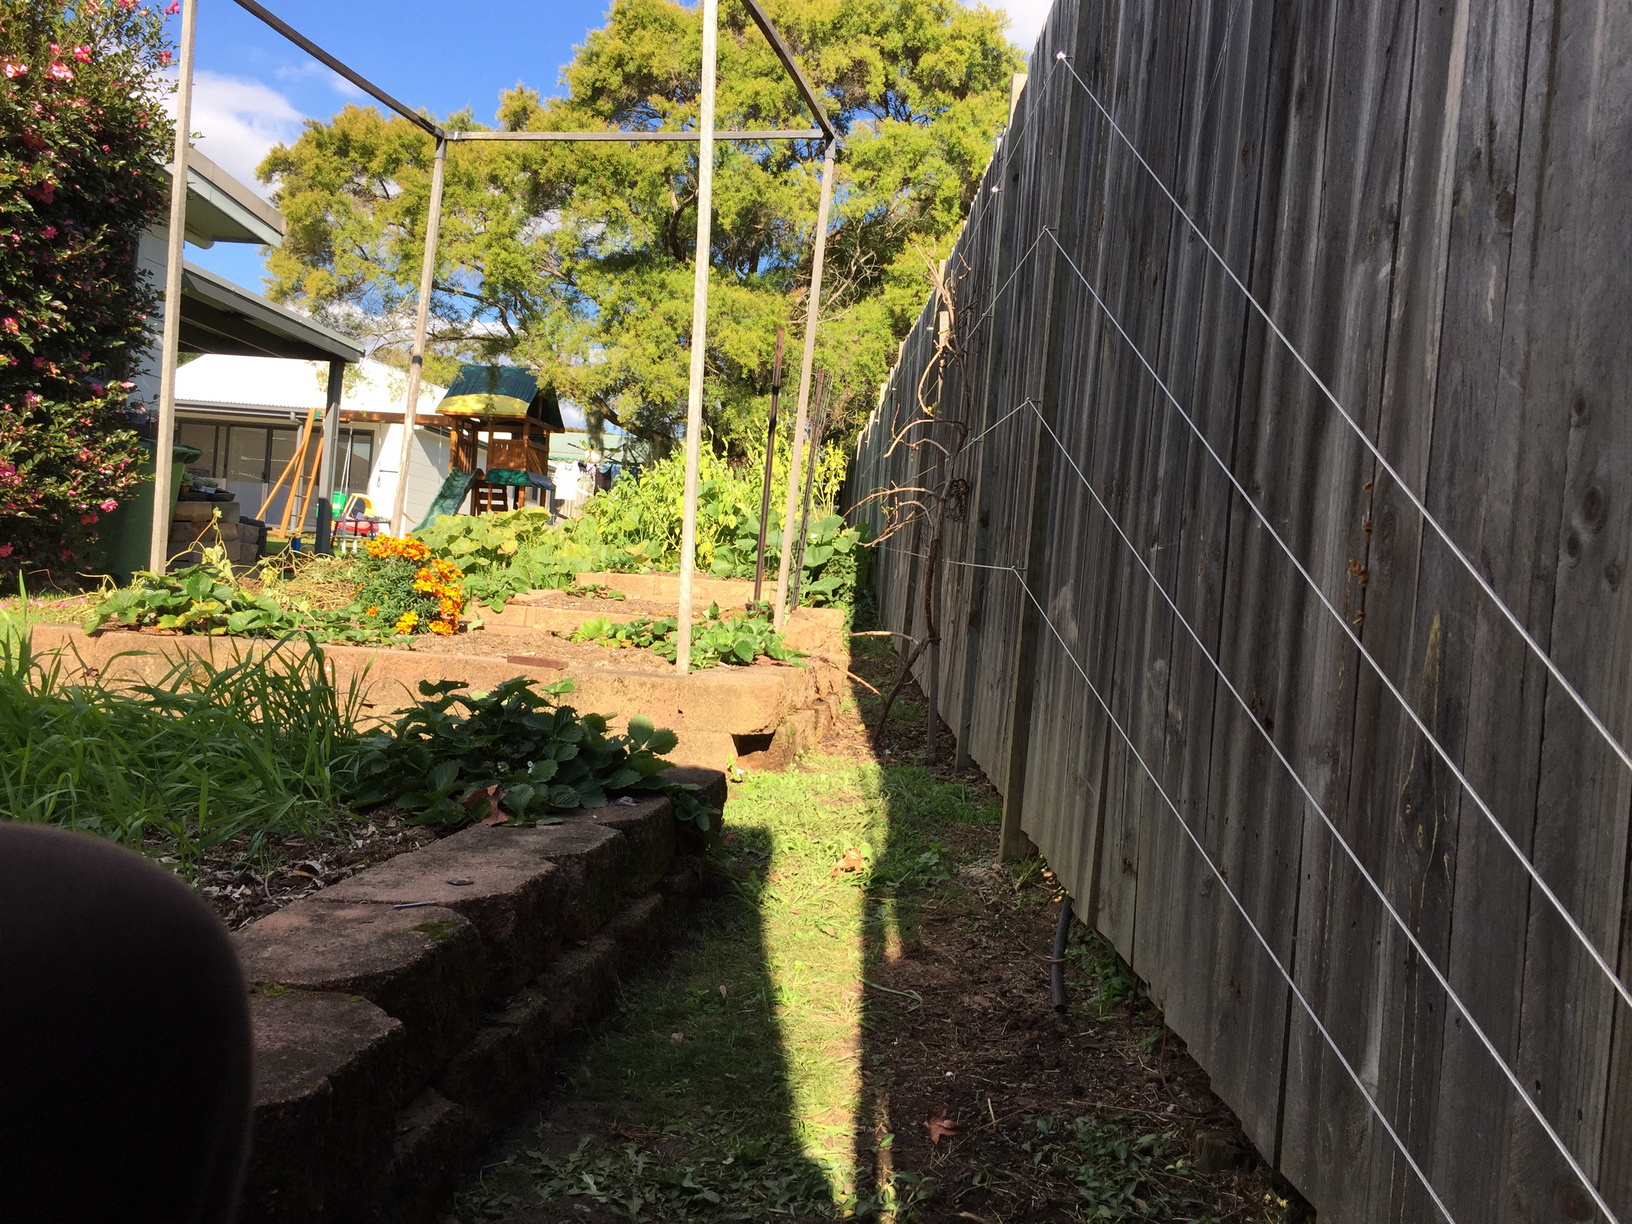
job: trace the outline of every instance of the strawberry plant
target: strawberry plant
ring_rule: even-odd
[[[644,716],[631,717],[624,734],[609,733],[605,715],[581,713],[558,700],[573,688],[570,679],[540,686],[527,677],[516,677],[485,694],[461,693],[461,681],[420,682],[421,702],[401,712],[396,723],[367,740],[357,767],[356,802],[365,806],[395,799],[417,822],[459,824],[480,818],[492,823],[548,821],[555,812],[606,805],[609,795],[659,791],[671,794],[678,814],[707,832],[712,823],[709,813],[690,792],[696,788],[662,783],[657,775],[670,764],[662,757],[679,743],[674,731],[658,729]]]
[[[705,620],[692,626],[691,666],[696,670],[721,664],[746,665],[763,656],[779,661],[795,662],[802,654],[789,648],[764,614],[738,615],[725,619],[717,603],[710,606]],[[678,647],[678,618],[636,618],[621,624],[604,617],[585,620],[570,638],[575,642],[592,642],[618,648],[645,648],[668,660],[676,659]]]

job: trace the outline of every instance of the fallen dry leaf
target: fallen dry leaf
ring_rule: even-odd
[[[963,1126],[949,1118],[947,1108],[937,1107],[928,1112],[923,1124],[928,1131],[932,1144],[938,1144],[943,1136],[954,1136],[963,1132]]]
[[[835,876],[843,872],[852,872],[859,871],[863,865],[862,853],[859,847],[851,846],[838,861],[830,872],[830,877]]]
[[[485,825],[503,824],[508,818],[499,805],[502,792],[500,785],[494,784],[486,787],[475,789],[461,800],[462,805],[471,810],[477,809],[485,802],[489,809],[479,822]]]

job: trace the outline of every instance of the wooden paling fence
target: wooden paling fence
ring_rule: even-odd
[[[1004,791],[1007,843],[1035,842],[1090,922],[1129,960],[1259,1148],[1330,1221],[1632,1221],[1632,910],[1628,904],[1632,708],[1632,6],[1513,0],[1341,4],[1059,0],[958,242],[860,440],[846,493],[856,515],[881,532],[874,587],[885,626],[924,639],[926,585],[938,630],[915,671],[964,753]]]

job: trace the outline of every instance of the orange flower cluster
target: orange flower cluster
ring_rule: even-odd
[[[438,558],[421,568],[415,576],[414,589],[433,596],[438,599],[438,616],[431,621],[429,628],[432,633],[445,635],[456,632],[465,601],[460,581],[464,575],[461,569],[445,559]]]
[[[387,536],[381,536],[367,542],[368,555],[375,558],[400,558],[411,561],[423,561],[430,557],[432,551],[423,542],[411,537],[398,538]]]

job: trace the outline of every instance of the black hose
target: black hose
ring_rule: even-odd
[[[1062,895],[1051,961],[1051,986],[1053,1006],[1057,1012],[1064,1013],[1067,1008],[1067,1001],[1065,981],[1065,951],[1069,935],[1072,913],[1072,903],[1069,895]]]

